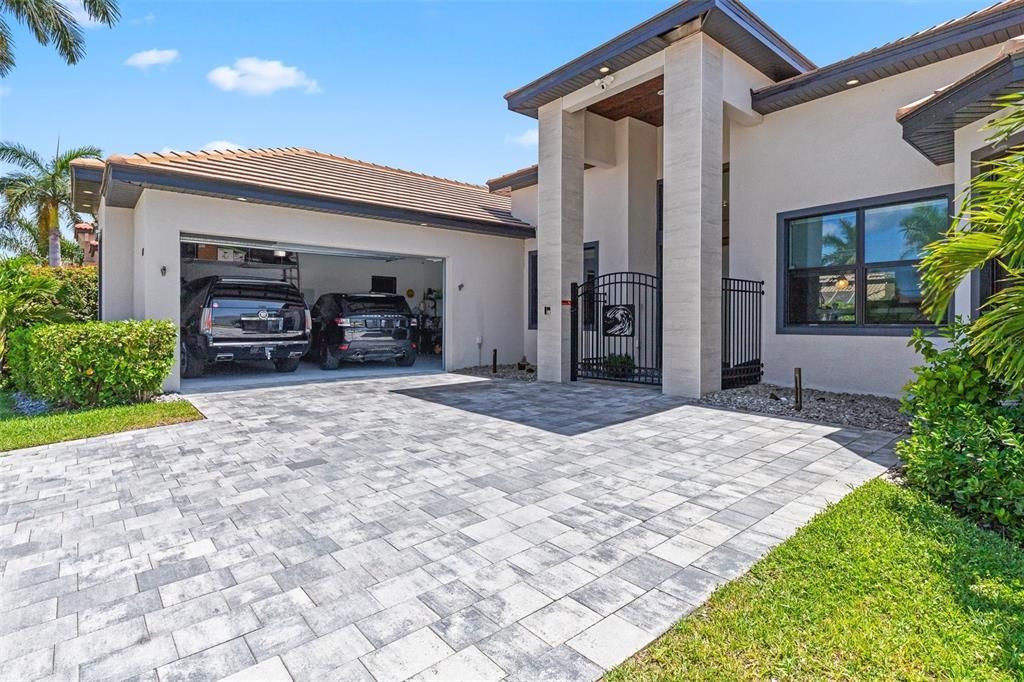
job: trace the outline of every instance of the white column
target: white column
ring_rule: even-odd
[[[538,260],[538,378],[543,381],[566,382],[570,377],[570,307],[562,304],[570,299],[571,282],[582,282],[584,112],[569,113],[562,110],[560,99],[539,109],[538,225],[537,230]]]
[[[703,34],[695,34],[665,49],[664,125],[663,286],[663,392],[670,395],[696,397],[721,388],[722,165],[723,161],[723,48]]]

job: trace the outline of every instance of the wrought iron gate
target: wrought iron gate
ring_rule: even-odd
[[[724,278],[722,296],[722,389],[737,388],[760,383],[763,372],[761,345],[762,300],[764,292],[764,281]]]
[[[571,379],[587,378],[653,385],[661,385],[661,321],[662,294],[659,277],[650,274],[634,272],[620,272],[598,276],[581,285],[573,284],[571,294]]]

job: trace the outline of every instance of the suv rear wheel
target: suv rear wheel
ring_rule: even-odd
[[[274,360],[275,370],[278,372],[284,373],[295,372],[299,365],[300,358],[286,358]]]
[[[404,355],[396,360],[396,364],[401,367],[408,367],[413,365],[416,361],[417,355],[415,351],[410,350]]]
[[[340,359],[331,352],[326,342],[319,345],[319,351],[318,356],[320,368],[324,370],[335,370],[339,368],[340,363]]]
[[[180,361],[180,373],[182,378],[198,378],[203,376],[205,372],[205,359],[189,350],[188,346],[184,342],[181,344]]]

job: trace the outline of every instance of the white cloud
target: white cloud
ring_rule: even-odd
[[[539,141],[539,134],[538,129],[535,127],[516,135],[507,136],[506,141],[525,147],[530,147],[537,146]]]
[[[277,60],[265,60],[253,57],[239,58],[232,66],[219,66],[208,73],[207,78],[216,87],[225,91],[236,91],[249,95],[268,95],[282,89],[298,88],[309,94],[320,93],[320,88],[316,80],[309,78],[300,68],[288,66]]]
[[[207,143],[201,147],[201,151],[228,151],[242,149],[242,146],[233,142],[225,140],[216,140]]]
[[[123,64],[141,69],[147,69],[152,66],[169,64],[178,60],[179,56],[178,50],[174,49],[151,49],[132,54]]]
[[[154,23],[156,19],[155,13],[149,12],[143,16],[132,20],[129,23],[133,25],[149,25]]]
[[[177,152],[180,151],[176,149],[171,147],[165,146],[159,150],[160,155],[161,154],[168,154]]]

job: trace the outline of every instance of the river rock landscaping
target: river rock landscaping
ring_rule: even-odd
[[[803,389],[803,410],[796,411],[793,389],[770,384],[759,384],[754,386],[720,391],[705,396],[701,402],[723,408],[782,416],[890,432],[896,434],[905,434],[909,432],[907,417],[899,411],[900,403],[897,399],[865,394],[835,393],[821,390]]]

